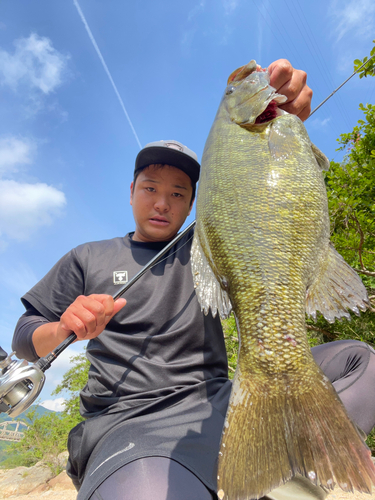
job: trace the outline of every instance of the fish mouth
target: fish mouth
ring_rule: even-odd
[[[243,126],[252,125],[259,125],[270,122],[284,113],[278,106],[288,100],[287,97],[277,93],[275,88],[270,85],[270,80],[268,70],[259,65],[253,60],[248,64],[237,69],[229,76],[227,85],[242,86],[242,84],[250,84],[251,95],[242,103],[241,107],[250,107],[249,113],[246,117],[242,111],[237,114],[238,121],[234,120]],[[251,85],[254,84],[255,88]]]
[[[266,108],[256,119],[254,123],[256,125],[265,123],[269,122],[273,120],[282,114],[281,111],[278,106],[278,102],[276,100],[272,99],[269,103]]]
[[[251,113],[239,124],[243,126],[247,126],[262,125],[270,122],[282,115],[286,113],[286,112],[280,109],[279,105],[285,102],[286,97],[275,92],[269,93],[270,86],[263,88],[248,99],[247,103],[251,106],[252,102],[258,100],[258,106],[254,105],[253,108],[253,113]],[[268,93],[267,97],[261,93]],[[263,105],[259,103],[263,100]]]

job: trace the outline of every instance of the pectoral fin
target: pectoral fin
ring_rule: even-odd
[[[311,144],[311,148],[314,155],[321,170],[329,170],[330,166],[330,163],[327,157],[312,143]]]
[[[194,284],[197,297],[203,312],[207,316],[210,306],[214,318],[218,312],[223,320],[228,317],[231,311],[232,307],[228,294],[222,287],[215,275],[207,259],[201,246],[197,230],[196,229],[191,251],[191,262]]]
[[[294,156],[296,151],[300,150],[301,147],[298,139],[293,131],[285,120],[276,120],[270,128],[268,143],[270,154],[276,160],[280,161],[286,159],[291,156]]]
[[[352,310],[356,315],[359,315],[359,310],[365,311],[369,305],[369,301],[366,290],[361,280],[355,271],[350,267],[336,250],[330,245],[316,277],[307,291],[306,300],[306,313],[316,319],[316,311],[320,311],[328,322],[333,323],[335,319],[344,317],[350,320],[350,315],[348,309]]]

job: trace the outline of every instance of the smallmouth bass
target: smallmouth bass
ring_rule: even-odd
[[[329,490],[337,484],[344,490],[370,493],[375,479],[375,469],[368,449],[351,420],[330,382],[314,361],[307,340],[304,312],[314,317],[319,310],[331,323],[337,318],[349,317],[348,308],[357,314],[368,306],[368,297],[361,280],[330,244],[327,198],[322,169],[330,168],[328,160],[311,142],[303,124],[297,117],[282,111],[276,106],[286,100],[269,85],[269,75],[252,61],[231,75],[204,149],[197,200],[197,219],[192,252],[192,267],[197,296],[203,310],[207,315],[209,308],[225,319],[233,309],[240,338],[240,351],[221,443],[218,465],[218,496],[226,500],[247,500],[260,498],[297,475],[305,476],[314,484]]]

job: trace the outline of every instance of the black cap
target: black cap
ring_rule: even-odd
[[[165,164],[173,166],[180,169],[188,175],[194,184],[199,180],[200,165],[196,154],[191,150],[179,142],[174,140],[162,140],[156,142],[148,143],[138,154],[135,163],[134,174],[140,169],[148,166],[152,164]]]

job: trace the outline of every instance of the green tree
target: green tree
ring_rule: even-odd
[[[45,463],[50,466],[53,472],[57,474],[62,470],[57,460],[58,455],[66,449],[66,438],[71,428],[72,424],[71,419],[57,413],[52,413],[37,417],[35,410],[27,412],[27,419],[29,422],[29,427],[24,433],[24,438],[19,442],[14,444],[8,448],[8,457],[2,464],[2,468],[9,468],[16,467],[21,465],[29,467],[43,459]]]
[[[54,395],[58,395],[65,392],[69,394],[69,398],[65,402],[64,415],[69,416],[74,424],[76,425],[83,420],[79,412],[79,393],[87,382],[90,365],[85,353],[82,353],[70,358],[70,361],[73,366],[64,374],[62,382],[55,389],[52,394]]]
[[[337,250],[352,267],[358,272],[367,289],[370,300],[371,306],[367,312],[349,322],[345,320],[331,325],[321,318],[316,325],[308,321],[310,332],[316,332],[312,336],[318,343],[343,338],[355,338],[375,345],[375,317],[374,313],[375,285],[375,106],[370,104],[364,105],[360,104],[360,108],[364,114],[364,119],[360,120],[351,133],[341,135],[338,141],[340,145],[339,150],[344,150],[346,154],[343,163],[331,162],[330,170],[326,174],[326,180],[331,226],[331,240]]]
[[[223,330],[227,354],[228,362],[228,370],[229,378],[232,379],[237,365],[237,361],[239,346],[239,340],[236,325],[235,319],[233,314],[227,319],[222,321]]]
[[[361,78],[369,76],[375,76],[375,57],[371,57],[375,55],[375,45],[374,46],[370,53],[370,59],[366,56],[363,60],[357,59],[354,62],[354,71],[355,71],[367,61],[369,60],[368,64],[358,73],[359,77]],[[373,42],[375,44],[375,39]]]

